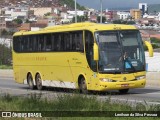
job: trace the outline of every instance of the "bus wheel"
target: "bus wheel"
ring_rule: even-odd
[[[128,93],[129,89],[123,89],[119,90],[119,92],[120,94],[124,94]]]
[[[33,90],[35,87],[33,82],[33,78],[31,74],[30,73],[27,77],[27,81],[30,89]]]
[[[80,93],[87,94],[88,92],[86,82],[86,80],[82,77],[80,81],[80,86],[79,84],[80,89]]]
[[[38,90],[42,90],[43,89],[42,82],[40,74],[37,74],[36,77],[36,85]]]

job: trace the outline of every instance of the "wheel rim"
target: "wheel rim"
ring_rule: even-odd
[[[82,83],[82,90],[86,90],[86,84],[84,80]]]
[[[29,75],[28,78],[28,84],[30,89],[33,89],[33,80],[31,75]]]
[[[89,91],[87,91],[87,86],[85,81],[84,78],[81,82],[81,89],[80,87],[81,91],[80,92],[85,94]]]
[[[37,79],[36,80],[37,84],[37,88],[40,90],[42,89],[42,81],[40,75],[37,75]]]

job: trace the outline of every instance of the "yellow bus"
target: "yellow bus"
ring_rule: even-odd
[[[36,88],[40,90],[47,86],[53,87],[64,88],[79,89],[81,93],[86,93],[91,90],[96,91],[119,90],[120,93],[127,93],[129,89],[134,88],[143,88],[146,83],[145,58],[142,39],[139,31],[133,26],[129,25],[107,24],[99,24],[93,23],[86,22],[82,23],[75,23],[67,25],[61,25],[50,27],[45,28],[38,31],[22,31],[18,32],[13,35],[13,63],[14,75],[16,83],[28,84],[30,89]],[[154,55],[153,54],[153,50],[151,45],[149,42],[145,42],[148,47],[150,56]]]

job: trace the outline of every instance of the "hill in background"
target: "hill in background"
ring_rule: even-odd
[[[24,1],[20,0],[0,0],[0,6],[1,8],[4,7],[10,6],[11,4],[14,5],[29,5],[31,7],[52,7],[54,5],[59,5],[63,6],[65,3],[68,7],[69,8],[74,9],[75,7],[75,1],[73,0],[22,0]],[[80,5],[80,4],[77,3],[77,9],[81,10],[85,10],[85,7]]]
[[[73,9],[75,7],[75,3],[74,0],[59,0],[59,1],[61,5],[65,4]],[[85,7],[80,5],[80,4],[77,3],[77,9],[81,10],[85,10]]]
[[[151,13],[155,13],[156,11],[156,13],[159,12],[160,12],[160,4],[152,4],[148,5],[148,12]]]

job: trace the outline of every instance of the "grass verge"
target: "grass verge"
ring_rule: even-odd
[[[13,69],[13,67],[12,66],[4,65],[0,65],[0,69]]]
[[[43,99],[41,94],[32,94],[28,97],[24,97],[10,96],[9,94],[5,94],[5,95],[0,97],[0,111],[20,111],[25,113],[25,112],[29,111],[44,112],[41,114],[49,117],[47,118],[43,118],[45,120],[51,119],[66,120],[79,120],[83,119],[92,120],[100,120],[98,119],[107,120],[105,119],[114,120],[120,120],[118,119],[129,120],[135,119],[142,120],[154,120],[159,118],[157,117],[139,117],[141,116],[133,117],[111,117],[114,116],[117,111],[117,113],[121,113],[123,112],[127,114],[128,113],[135,112],[140,113],[146,111],[160,111],[160,106],[151,106],[149,107],[143,104],[136,104],[133,108],[133,105],[131,108],[130,104],[126,103],[111,102],[109,98],[103,101],[97,100],[96,96],[93,97],[82,95],[77,94],[73,95],[60,95],[57,97],[51,100],[51,99],[44,98]],[[28,120],[28,118],[19,118],[21,119]],[[104,114],[112,115],[108,117]],[[33,117],[32,120],[36,120]],[[41,118],[37,118],[40,119],[42,119]]]

